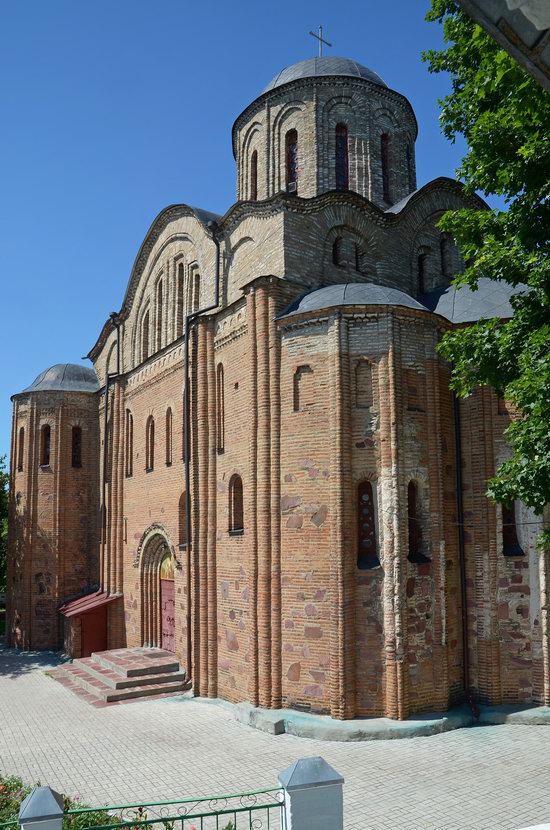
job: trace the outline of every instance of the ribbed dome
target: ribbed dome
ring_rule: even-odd
[[[57,364],[42,372],[23,392],[56,391],[95,393],[99,388],[99,383],[94,369],[86,366],[75,364]]]
[[[317,57],[298,62],[284,69],[276,75],[264,89],[264,93],[296,80],[309,77],[338,76],[359,77],[385,87],[385,83],[377,73],[349,58],[330,56],[332,57]]]
[[[381,305],[406,307],[426,311],[426,308],[409,295],[397,289],[368,283],[349,283],[327,286],[314,290],[298,298],[278,316],[283,317],[340,306],[367,305]]]

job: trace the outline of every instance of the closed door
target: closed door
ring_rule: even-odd
[[[166,650],[171,652],[175,652],[175,588],[173,580],[165,579],[160,579],[160,585],[161,607],[161,647]]]

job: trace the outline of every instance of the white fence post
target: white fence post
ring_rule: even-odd
[[[64,805],[63,796],[47,786],[40,786],[33,789],[20,805],[18,820],[21,830],[61,830],[63,821]]]
[[[343,830],[343,778],[321,756],[299,759],[279,774],[279,780],[285,791],[285,804],[286,830]]]

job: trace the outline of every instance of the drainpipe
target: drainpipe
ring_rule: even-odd
[[[455,438],[456,476],[456,495],[457,517],[461,596],[462,616],[463,666],[463,681],[465,696],[468,704],[475,719],[479,719],[479,709],[470,690],[469,644],[467,606],[467,590],[464,533],[464,516],[462,486],[462,464],[460,408],[458,396],[453,392],[453,403]]]
[[[108,444],[109,440],[108,433],[109,397],[109,392],[110,380],[120,376],[120,322],[118,313],[113,312],[109,315],[116,330],[116,344],[117,356],[116,373],[110,375],[108,363],[106,369],[105,392],[104,421],[103,473],[102,476],[102,507],[101,511],[102,531],[102,555],[100,579],[101,588],[104,588],[105,551],[106,547],[107,531],[106,486],[107,482]]]
[[[192,546],[191,529],[190,459],[190,441],[189,434],[190,428],[189,363],[189,337],[192,325],[195,319],[207,312],[214,310],[219,306],[220,260],[220,242],[217,235],[218,229],[218,224],[212,221],[208,223],[216,249],[214,299],[214,303],[210,305],[186,315],[185,320],[183,405],[184,413],[184,449],[185,495],[185,511],[187,578],[186,603],[187,631],[187,679],[192,680],[192,664],[191,649],[192,645],[191,626],[191,553]]]

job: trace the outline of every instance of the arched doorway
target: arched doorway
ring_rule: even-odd
[[[140,569],[141,614],[142,632],[141,640],[144,647],[158,647],[175,652],[175,601],[174,578],[175,561],[173,549],[168,539],[167,531],[162,526],[155,524],[148,529],[143,536],[139,546],[135,564]]]
[[[163,557],[160,567],[160,598],[161,620],[161,648],[171,652],[175,652],[175,601],[174,568],[173,559],[169,551]]]

